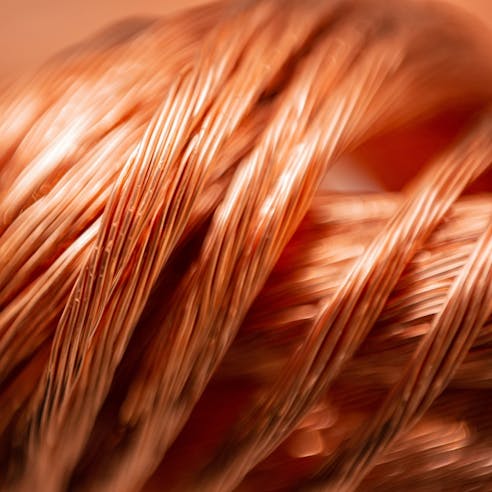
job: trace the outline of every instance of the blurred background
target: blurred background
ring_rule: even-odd
[[[200,4],[211,0],[0,0],[0,81],[5,82],[14,78],[19,74],[34,68],[46,59],[62,49],[85,38],[92,33],[113,22],[131,16],[162,15],[189,6]],[[453,3],[479,17],[492,28],[492,0],[441,0],[449,3]],[[397,2],[400,0],[387,0]]]

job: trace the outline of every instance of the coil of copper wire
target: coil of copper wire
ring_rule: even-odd
[[[121,23],[53,58],[32,75],[9,85],[0,97],[0,490],[56,492],[66,490],[129,491],[482,491],[492,490],[492,289],[492,35],[477,20],[446,5],[422,1],[346,0],[223,0],[156,19]]]

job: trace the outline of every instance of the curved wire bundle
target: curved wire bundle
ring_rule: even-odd
[[[162,20],[124,23],[51,61],[32,79],[8,90],[1,98],[0,155],[0,485],[6,490],[365,490],[466,490],[486,490],[492,482],[492,422],[487,411],[492,383],[492,198],[487,192],[469,193],[476,180],[488,191],[487,173],[492,163],[492,69],[487,57],[489,38],[460,16],[428,4],[345,0],[215,3]],[[406,144],[377,161],[386,174],[394,173],[408,152],[416,167],[427,164],[402,192],[369,194],[335,193],[323,185],[327,171],[338,159],[348,157],[370,167],[370,147],[390,148],[398,132]],[[422,150],[417,137],[431,127],[430,147]],[[443,121],[451,117],[454,130],[441,132]]]

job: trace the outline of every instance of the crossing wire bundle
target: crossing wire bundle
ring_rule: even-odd
[[[36,74],[3,92],[0,107],[0,487],[14,491],[104,490],[111,491],[160,490],[222,491],[235,490],[492,490],[492,198],[488,173],[492,162],[492,69],[488,34],[462,15],[435,4],[375,0],[268,0],[215,3],[159,20],[142,20],[123,23],[53,59]],[[402,189],[375,193],[335,193],[326,186],[330,166],[350,160],[370,170],[384,183],[406,182]]]

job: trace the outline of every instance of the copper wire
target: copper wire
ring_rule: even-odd
[[[471,185],[489,172],[492,161],[492,68],[487,58],[490,38],[471,21],[441,6],[416,2],[267,0],[216,3],[159,20],[123,23],[51,60],[38,74],[3,93],[0,103],[0,418],[1,487],[6,490],[259,490],[431,490],[443,482],[459,491],[492,483],[491,421],[486,412],[492,380],[492,196],[469,193]],[[335,193],[324,188],[328,169],[344,158],[364,160],[364,147],[398,129],[410,137],[432,118],[455,110],[466,116],[441,151],[432,152],[420,173],[400,193]],[[389,174],[399,163],[383,161]]]

